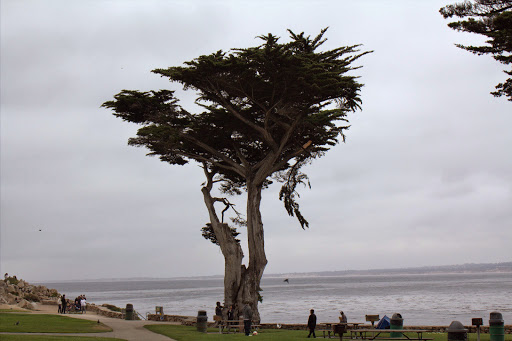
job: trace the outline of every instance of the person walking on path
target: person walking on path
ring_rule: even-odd
[[[57,300],[58,304],[58,312],[59,314],[62,313],[62,296],[59,296]]]
[[[64,315],[66,311],[67,301],[65,297],[65,293],[63,296],[62,294],[61,301],[61,306],[62,304],[61,311]]]
[[[308,320],[308,324],[307,324],[310,331],[308,336],[306,337],[310,338],[312,334],[314,339],[315,337],[316,339],[315,331],[317,320],[316,316],[313,309],[312,310],[311,308],[310,313]]]
[[[247,336],[249,336],[251,331],[252,317],[252,310],[248,302],[246,302],[243,308],[244,329],[246,337]]]

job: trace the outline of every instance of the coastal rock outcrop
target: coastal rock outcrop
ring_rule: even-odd
[[[0,304],[16,305],[21,308],[33,310],[36,309],[36,302],[55,302],[60,295],[56,289],[50,289],[41,285],[32,285],[22,279],[17,279],[15,275],[11,277],[6,274],[3,281],[0,279]]]

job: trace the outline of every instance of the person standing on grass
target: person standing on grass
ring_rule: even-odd
[[[215,327],[219,326],[221,324],[222,320],[222,313],[223,307],[222,307],[220,302],[216,302],[215,313],[214,319],[215,321]]]
[[[246,337],[247,336],[249,336],[251,331],[252,317],[252,310],[248,302],[245,302],[243,309],[244,329]]]
[[[82,313],[85,313],[86,311],[86,300],[85,295],[83,295],[81,296],[80,305]]]
[[[230,321],[234,320],[234,310],[232,305],[230,305],[228,310],[227,313],[227,319]]]
[[[310,338],[312,334],[314,339],[315,337],[316,339],[315,331],[317,320],[316,316],[313,309],[312,310],[311,308],[310,313],[308,320],[308,324],[307,324],[310,331],[308,336],[306,337]]]

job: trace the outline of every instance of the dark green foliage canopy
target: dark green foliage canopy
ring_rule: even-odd
[[[356,76],[346,74],[355,68],[350,63],[368,52],[357,53],[358,45],[337,48],[326,51],[317,51],[324,42],[325,29],[314,38],[289,31],[291,40],[287,43],[280,43],[279,38],[271,34],[258,37],[264,42],[259,46],[204,55],[185,63],[185,66],[159,69],[151,71],[197,92],[197,102],[204,110],[200,113],[191,113],[179,105],[173,91],[165,90],[143,92],[125,90],[114,96],[115,100],[103,103],[104,107],[111,108],[116,116],[124,120],[142,125],[135,137],[129,140],[130,145],[146,147],[163,161],[173,164],[182,165],[192,160],[201,163],[217,174],[226,192],[237,193],[250,182],[262,187],[269,183],[268,177],[274,175],[281,181],[293,181],[300,173],[297,166],[292,169],[292,165],[302,165],[305,161],[320,156],[343,137],[343,130],[348,128],[346,117],[348,112],[356,110],[360,104],[359,91],[362,85],[357,82]],[[299,212],[288,204],[290,214]],[[293,194],[296,189],[293,185],[288,193]],[[303,219],[302,226],[308,223]]]
[[[479,55],[490,54],[499,62],[508,65],[512,63],[512,0],[477,0],[473,2],[466,1],[462,3],[458,3],[441,8],[440,11],[444,18],[450,18],[454,16],[468,19],[461,21],[453,22],[448,24],[450,28],[460,31],[481,34],[489,39],[485,42],[489,45],[479,46],[465,46],[457,43],[458,47]],[[505,96],[512,102],[512,79],[508,78],[504,83],[501,83],[496,86],[496,91],[491,93],[496,97]],[[508,71],[503,71],[510,76],[512,76],[512,70]]]

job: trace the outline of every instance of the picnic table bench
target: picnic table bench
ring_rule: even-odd
[[[322,332],[324,338],[326,338],[326,332],[329,339],[330,337],[331,339],[331,332],[333,337],[334,337],[336,333],[335,330],[335,326],[339,324],[342,324],[346,326],[346,330],[348,330],[351,325],[350,331],[351,330],[356,330],[361,323],[319,323],[319,332]]]
[[[383,340],[409,340],[426,341],[430,341],[434,339],[430,338],[424,338],[422,333],[428,332],[428,330],[412,329],[355,329],[350,331],[350,340],[374,340],[378,341]],[[389,334],[392,333],[401,333],[403,337],[390,337],[392,336],[378,337],[382,334]],[[412,334],[416,333],[416,337],[405,334],[407,333]]]
[[[238,320],[223,320],[219,321],[219,333],[222,333],[221,334],[225,331],[229,334],[232,329],[234,333],[239,332],[244,332],[244,322],[243,318]],[[257,331],[260,327],[261,329],[261,325],[253,322],[251,325],[251,331],[255,330]]]

